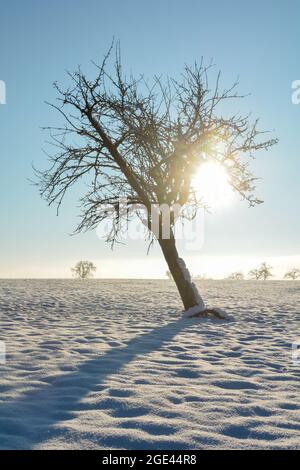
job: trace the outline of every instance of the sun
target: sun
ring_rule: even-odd
[[[204,162],[199,168],[197,172],[192,179],[192,188],[197,194],[198,198],[201,198],[205,204],[212,208],[217,208],[229,204],[233,197],[233,191],[229,182],[229,176],[224,166],[216,162]]]

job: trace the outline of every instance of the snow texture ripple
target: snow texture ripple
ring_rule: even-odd
[[[91,280],[86,282],[71,280],[1,280],[0,285],[0,310],[1,340],[6,343],[7,361],[0,365],[0,449],[7,449],[197,449],[265,449],[300,448],[299,384],[300,366],[292,362],[292,343],[299,338],[300,282],[206,281],[197,282],[207,304],[224,308],[234,320],[228,321],[196,318],[182,319],[180,300],[172,281]]]

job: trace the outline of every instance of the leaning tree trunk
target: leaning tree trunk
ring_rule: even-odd
[[[196,285],[192,282],[190,274],[183,260],[178,255],[175,239],[173,237],[169,239],[165,239],[161,238],[158,240],[168,266],[177,287],[185,309],[186,311],[194,308],[200,312],[205,310],[204,302],[198,292]]]

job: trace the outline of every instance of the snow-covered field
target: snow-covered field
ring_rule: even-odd
[[[7,350],[7,363],[0,365],[0,449],[23,448],[178,449],[227,448],[300,448],[299,378],[300,366],[292,362],[292,343],[299,338],[300,300],[300,282],[248,282],[206,281],[198,283],[208,306],[224,307],[232,317],[231,321],[196,319],[180,319],[181,304],[171,281],[96,280],[84,282],[72,280],[6,281],[0,282],[0,340],[5,341]]]

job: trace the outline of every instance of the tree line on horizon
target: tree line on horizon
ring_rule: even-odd
[[[272,267],[263,262],[260,266],[249,271],[248,275],[250,280],[261,280],[265,281],[273,277],[272,271]],[[285,273],[283,280],[296,280],[300,278],[300,269],[294,267]],[[245,277],[242,271],[233,272],[233,273],[229,275],[227,279],[232,280],[245,280]]]
[[[94,272],[96,272],[96,266],[92,262],[88,261],[79,261],[71,270],[74,277],[81,279],[87,279],[93,277]],[[248,279],[253,280],[261,280],[265,281],[274,276],[271,271],[273,268],[263,261],[260,266],[249,271],[248,275]],[[285,273],[283,279],[288,280],[296,280],[300,278],[300,269],[294,267],[289,271]],[[229,280],[241,281],[246,279],[242,271],[237,271],[230,274],[226,279]],[[203,279],[201,280],[208,279],[204,275],[197,275],[192,277],[196,280]],[[169,270],[165,272],[168,279],[173,280],[172,275]]]
[[[229,280],[241,281],[244,280],[257,280],[257,281],[261,280],[265,281],[273,277],[272,270],[272,266],[269,266],[266,262],[262,262],[260,266],[249,271],[247,278],[242,271],[237,271],[230,274],[226,279]],[[300,269],[294,267],[285,273],[283,280],[295,280],[300,279]],[[192,277],[195,280],[206,280],[210,279],[203,275],[196,275]],[[168,271],[166,271],[166,276],[170,279],[172,279],[172,274]]]

